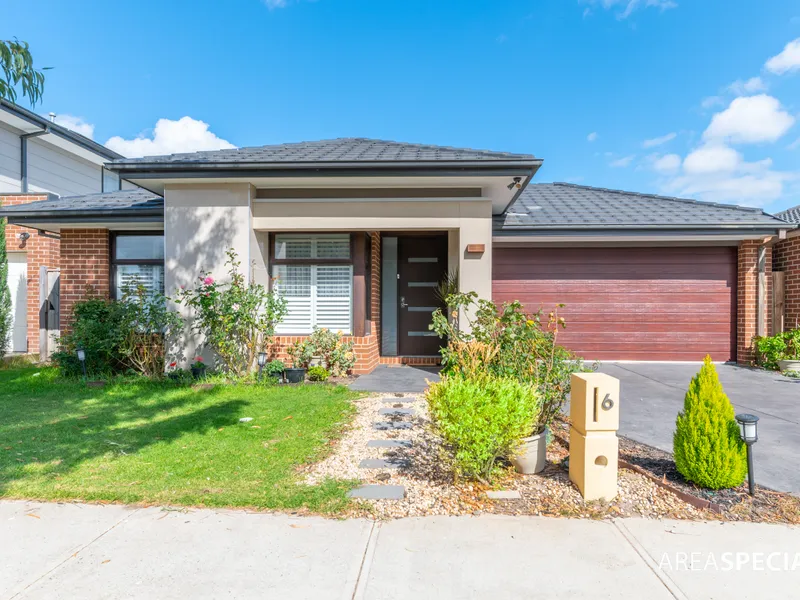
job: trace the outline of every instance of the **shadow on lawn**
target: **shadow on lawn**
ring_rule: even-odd
[[[111,453],[120,456],[132,454],[154,444],[171,442],[188,433],[210,431],[236,422],[242,409],[247,403],[241,400],[224,401],[189,412],[163,418],[158,417],[197,403],[199,399],[217,395],[217,389],[202,391],[166,385],[132,383],[108,388],[99,393],[72,384],[64,386],[60,395],[57,387],[44,397],[36,397],[34,389],[27,399],[0,397],[4,405],[0,414],[13,421],[0,424],[0,496],[16,481],[32,477],[58,478],[87,461]],[[8,410],[12,401],[18,408]],[[164,400],[166,394],[175,397]]]

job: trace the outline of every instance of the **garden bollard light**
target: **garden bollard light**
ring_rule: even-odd
[[[266,364],[267,354],[264,352],[259,352],[257,356],[258,372],[258,379],[261,380],[262,372],[263,368]]]
[[[85,381],[87,377],[85,362],[86,357],[84,349],[78,347],[77,352],[77,357],[80,362],[82,366],[83,377]]]
[[[576,373],[571,375],[570,414],[572,423],[570,434],[569,476],[571,481],[575,483],[585,500],[613,499],[617,494],[618,452],[618,440],[616,435],[619,425],[619,380],[603,373]]]
[[[738,414],[735,417],[741,428],[741,436],[746,445],[748,470],[749,495],[754,496],[755,492],[755,487],[753,463],[752,449],[752,445],[758,441],[757,426],[760,417],[750,414]]]

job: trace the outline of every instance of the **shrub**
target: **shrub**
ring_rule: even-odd
[[[281,360],[275,359],[268,362],[265,366],[265,370],[268,377],[275,378],[280,378],[285,370],[285,364]]]
[[[756,359],[758,364],[765,368],[775,370],[779,369],[778,361],[783,360],[800,360],[800,328],[780,333],[770,337],[757,337],[753,340],[756,353]]]
[[[326,381],[331,376],[328,370],[321,366],[317,365],[309,368],[307,374],[310,381],[322,382]]]
[[[692,380],[685,397],[683,412],[678,414],[673,444],[675,464],[678,470],[687,480],[705,488],[720,489],[738,486],[743,482],[747,471],[746,452],[734,414],[734,410],[722,387],[711,359],[708,355],[700,371]]]
[[[306,368],[315,357],[320,357],[323,367],[334,376],[344,376],[356,363],[352,342],[343,342],[341,332],[336,333],[324,328],[315,328],[310,336],[296,342],[288,348],[287,352],[292,359],[293,366],[297,368]]]
[[[456,474],[485,481],[491,481],[498,459],[508,457],[517,449],[521,439],[530,433],[542,405],[534,386],[509,377],[499,377],[487,374],[478,375],[468,378],[458,374],[442,376],[442,382],[431,384],[426,393],[433,427],[452,454]]]
[[[105,376],[132,371],[151,377],[162,378],[167,370],[167,357],[171,354],[178,337],[183,328],[183,322],[179,315],[166,307],[166,299],[160,295],[148,296],[145,288],[140,286],[125,290],[123,299],[119,301],[90,297],[74,305],[71,329],[60,337],[59,350],[51,357],[65,376],[82,376],[82,367],[76,356],[77,349],[81,348],[85,350],[87,374],[91,376]]]
[[[204,335],[206,342],[220,360],[225,371],[236,376],[242,376],[252,370],[258,353],[266,351],[271,346],[277,324],[285,317],[287,306],[286,300],[278,294],[270,292],[262,285],[252,282],[246,283],[244,274],[240,272],[241,263],[234,250],[230,249],[227,253],[228,258],[225,264],[228,268],[229,282],[219,283],[208,273],[201,274],[194,289],[181,288],[174,301],[192,309],[194,313],[193,330]]]
[[[566,327],[565,319],[558,316],[558,307],[543,319],[543,312],[526,313],[518,300],[499,307],[491,301],[478,299],[474,292],[451,294],[446,302],[451,312],[449,316],[437,310],[433,315],[433,322],[430,328],[448,340],[448,345],[441,350],[444,373],[453,374],[459,373],[467,377],[486,372],[502,377],[512,377],[522,382],[534,384],[542,401],[541,410],[537,412],[531,433],[539,434],[549,425],[562,408],[569,394],[572,372],[586,370],[581,359],[557,343],[559,330]],[[459,312],[467,317],[469,328],[460,329],[458,324]]]

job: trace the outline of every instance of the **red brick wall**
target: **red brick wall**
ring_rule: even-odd
[[[785,289],[785,315],[784,326],[786,330],[800,327],[800,236],[796,236],[775,244],[774,250],[774,271],[784,271],[785,275],[784,285]]]
[[[61,229],[61,248],[60,315],[62,331],[69,328],[74,304],[92,294],[101,297],[109,298],[110,286],[110,259],[109,232],[105,229]]]
[[[356,356],[356,363],[353,369],[354,374],[365,374],[371,372],[378,364],[380,357],[380,287],[381,283],[380,272],[381,261],[380,252],[380,233],[370,233],[371,245],[371,270],[370,274],[371,284],[371,295],[370,310],[367,316],[371,324],[370,333],[362,337],[346,336],[342,339],[354,342],[354,352]],[[286,351],[287,347],[307,336],[281,336],[276,338],[273,348],[274,356],[289,364],[289,357]]]
[[[11,252],[17,252],[24,251],[27,256],[27,331],[28,353],[37,354],[39,350],[40,319],[39,292],[39,279],[41,266],[54,268],[59,266],[59,241],[54,237],[39,234],[36,230],[13,225],[6,225],[6,251]],[[48,199],[48,194],[18,194],[14,195],[0,195],[0,206],[13,206]],[[31,236],[23,242],[18,235],[26,231]]]
[[[737,362],[741,364],[752,364],[754,357],[752,345],[752,338],[757,335],[758,269],[758,253],[761,243],[757,240],[749,240],[740,243],[738,254],[737,314]],[[769,336],[771,327],[771,317],[770,313],[771,297],[772,247],[766,247],[766,275],[767,293],[764,314],[764,329]]]

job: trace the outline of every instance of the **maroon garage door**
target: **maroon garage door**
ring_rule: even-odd
[[[559,333],[559,342],[586,358],[604,360],[699,360],[709,353],[714,360],[736,360],[736,291],[737,269],[735,248],[722,247],[537,249],[533,248],[495,248],[493,264],[493,296],[497,303],[520,299],[529,311],[550,310],[559,302],[566,305],[559,313],[566,318],[567,328]]]

